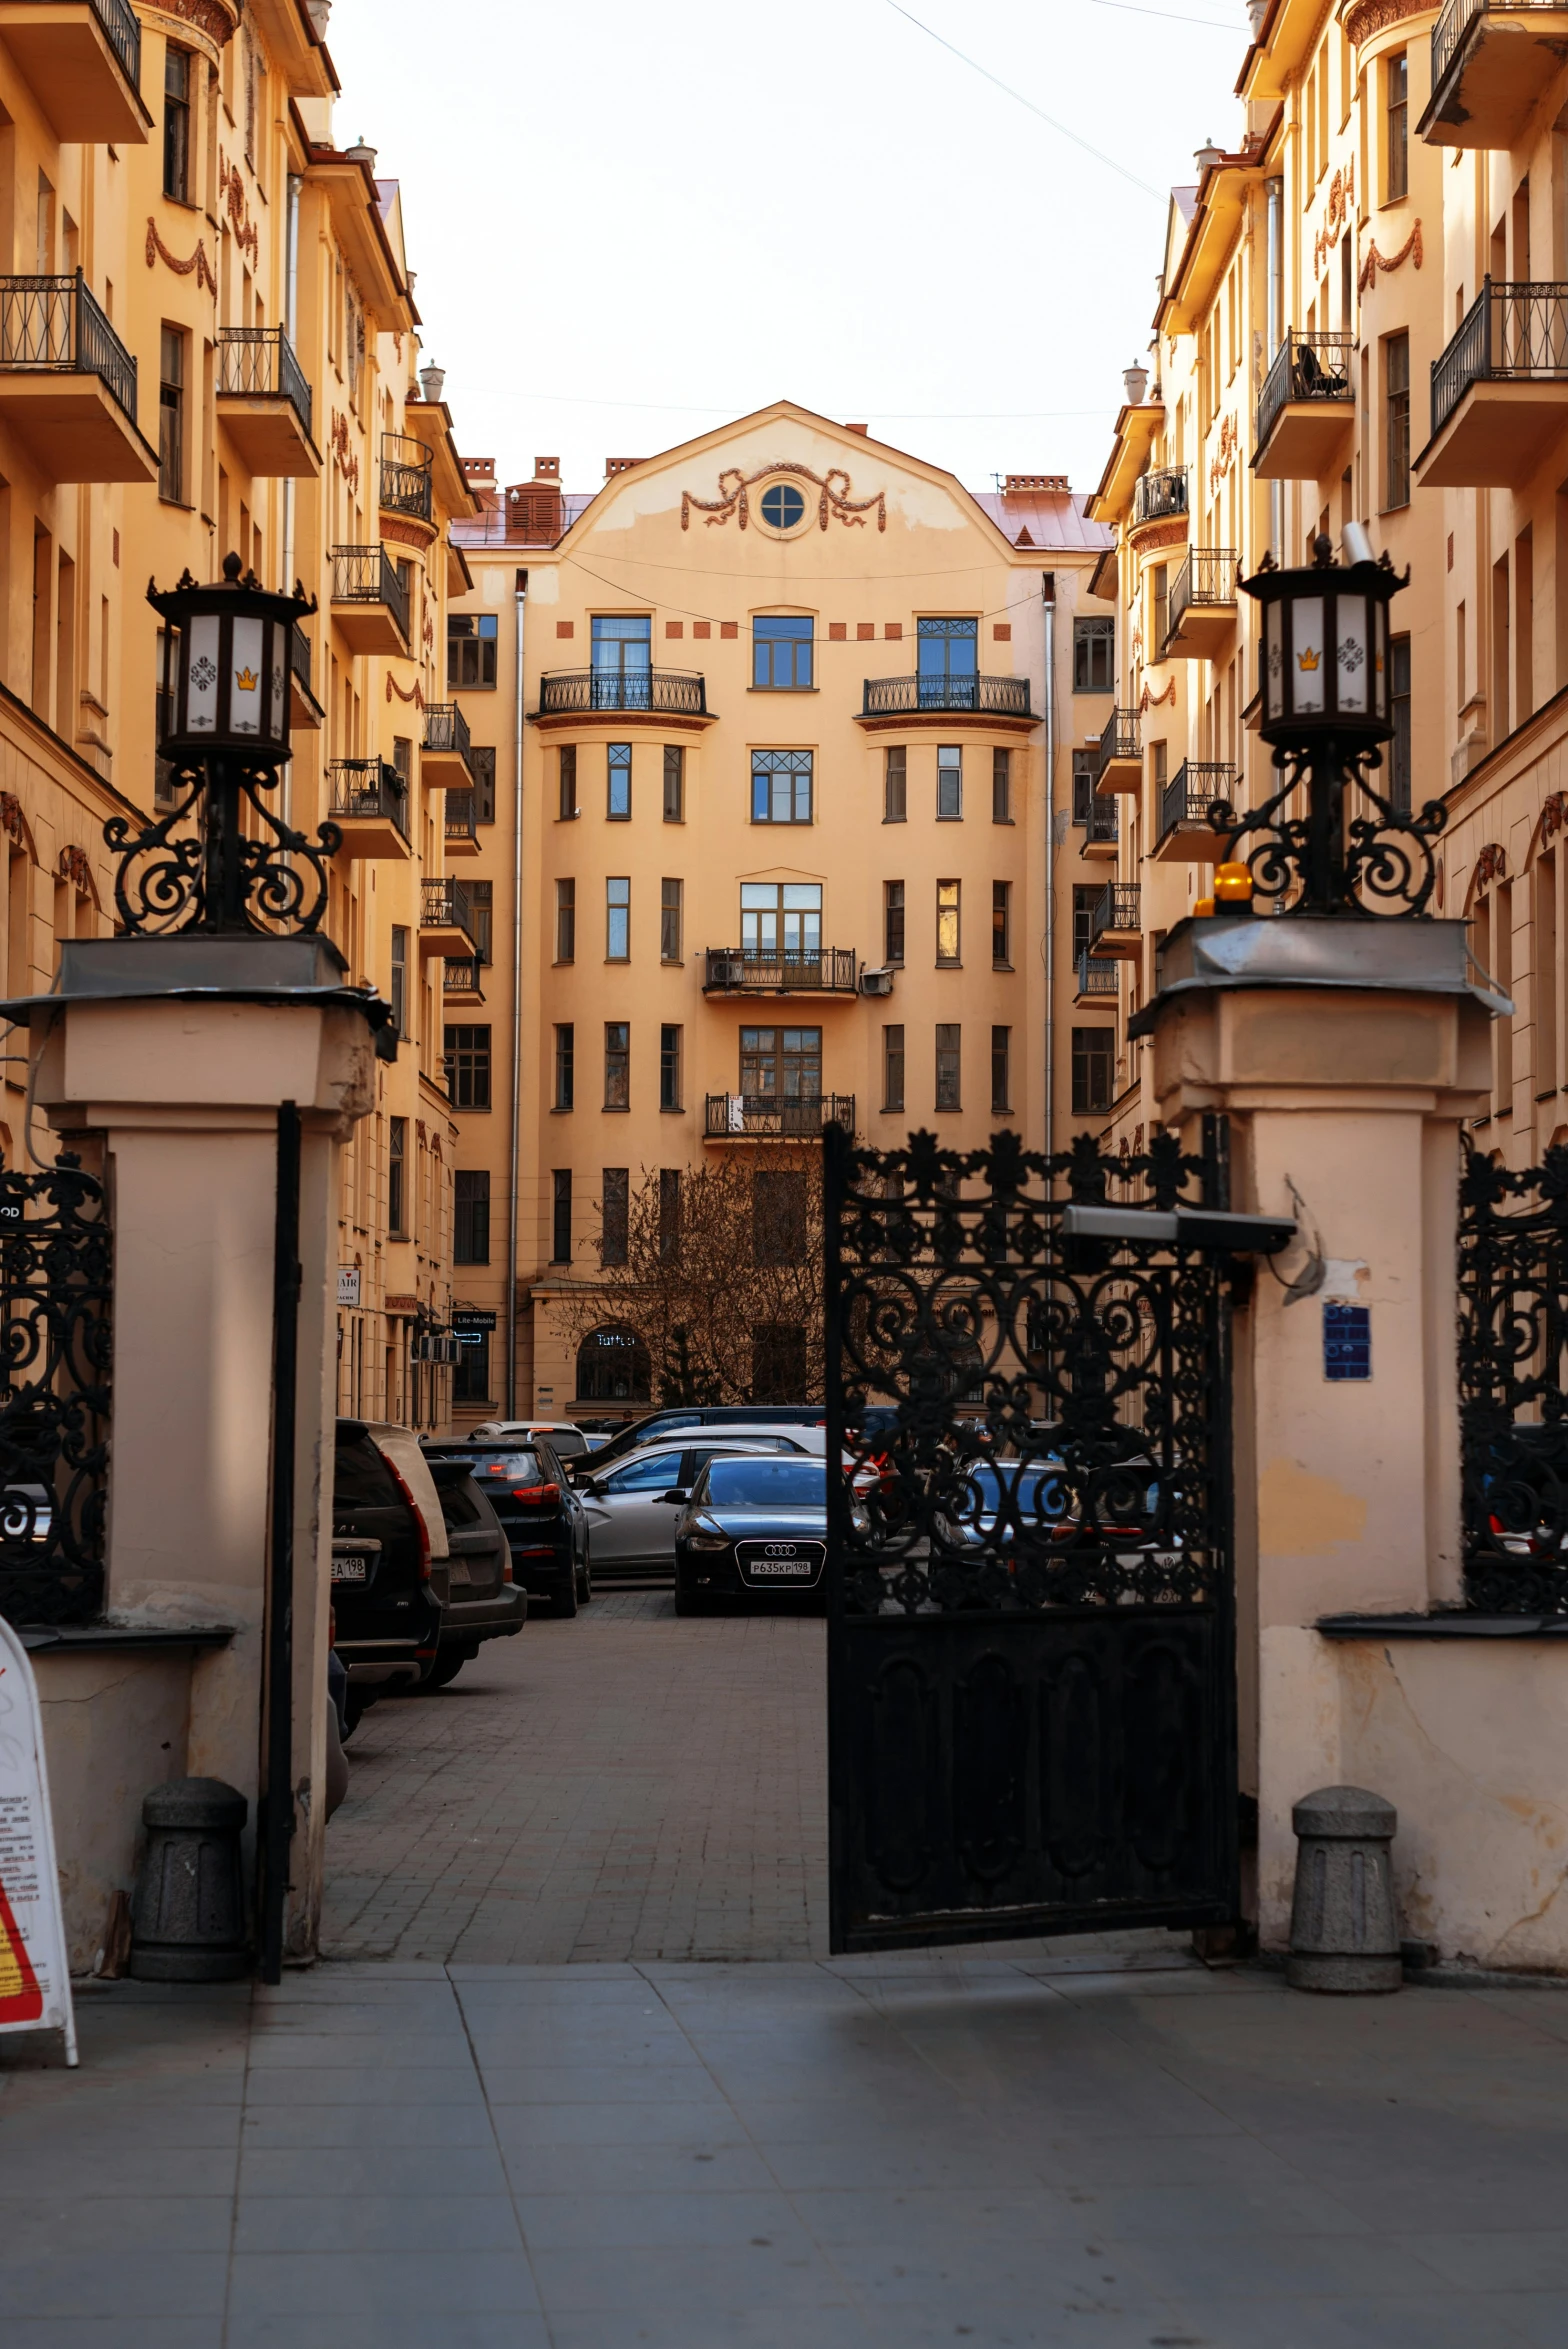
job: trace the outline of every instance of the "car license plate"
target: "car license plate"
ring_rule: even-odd
[[[334,1583],[343,1582],[366,1582],[368,1573],[369,1559],[365,1554],[355,1555],[334,1555],[331,1564],[331,1579]]]
[[[743,1579],[756,1588],[813,1584],[821,1573],[825,1553],[824,1545],[817,1541],[779,1540],[742,1542],[737,1547],[737,1559]]]

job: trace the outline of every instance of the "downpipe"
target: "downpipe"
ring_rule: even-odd
[[[525,614],[528,574],[525,568],[516,572],[515,617],[513,954],[512,1027],[510,1055],[510,1120],[508,1185],[505,1409],[508,1420],[517,1418],[517,1292],[519,1251],[518,1223],[520,1186],[521,1002],[523,967],[523,790]]]
[[[1047,1162],[1055,1151],[1056,997],[1056,724],[1055,589],[1054,572],[1042,573],[1045,662],[1044,708],[1046,787],[1045,1027],[1045,1098],[1044,1145]]]

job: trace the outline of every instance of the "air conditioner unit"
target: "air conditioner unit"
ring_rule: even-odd
[[[894,973],[889,966],[863,969],[860,979],[860,990],[865,996],[887,997],[892,994]]]

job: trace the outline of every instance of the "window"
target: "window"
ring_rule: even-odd
[[[647,615],[594,616],[591,621],[592,697],[594,707],[607,709],[648,708],[650,704],[651,621]]]
[[[905,958],[905,883],[901,881],[884,882],[884,959],[887,963],[902,965]]]
[[[670,1261],[677,1255],[680,1243],[682,1190],[681,1169],[660,1169],[658,1205],[658,1250],[661,1261]]]
[[[753,620],[753,687],[771,690],[803,690],[813,685],[813,621],[808,617],[786,616],[782,617],[760,616]]]
[[[1165,643],[1169,630],[1169,579],[1168,566],[1162,564],[1152,568],[1150,573],[1151,619],[1150,655],[1157,660]]]
[[[1072,916],[1073,922],[1072,949],[1075,962],[1090,948],[1094,910],[1105,894],[1102,884],[1074,885],[1072,901]]]
[[[937,756],[937,821],[956,821],[962,818],[962,751],[960,746],[939,746]]]
[[[590,1333],[577,1350],[576,1399],[586,1402],[648,1402],[651,1395],[651,1371],[647,1349],[631,1329],[608,1325]]]
[[[554,1027],[554,1108],[558,1111],[571,1111],[574,1106],[574,1023],[559,1023]]]
[[[763,1170],[756,1171],[752,1183],[753,1261],[757,1267],[770,1268],[801,1264],[807,1252],[807,1199],[805,1175],[799,1170]]]
[[[905,1105],[905,1032],[902,1023],[883,1027],[882,1069],[883,1073],[883,1109],[887,1112],[903,1112]]]
[[[631,817],[631,745],[623,743],[612,743],[607,746],[607,821],[629,821]]]
[[[679,1024],[662,1024],[660,1031],[660,1111],[678,1112],[682,1109],[683,1072],[683,1030]]]
[[[791,484],[774,484],[764,491],[759,506],[764,521],[771,529],[788,530],[797,527],[804,516],[806,508],[803,494]]]
[[[560,964],[569,964],[575,960],[575,879],[558,879],[556,883],[556,932],[555,961]]]
[[[1010,943],[1010,907],[1011,883],[994,881],[992,895],[992,952],[993,966],[997,968],[1011,968]]]
[[[467,883],[471,917],[471,930],[480,964],[489,965],[493,958],[493,903],[494,883],[488,879]]]
[[[486,1264],[490,1257],[490,1171],[459,1168],[454,1174],[454,1262],[468,1264]]]
[[[806,751],[754,751],[752,755],[752,821],[759,822],[809,824],[812,820],[813,753]]]
[[[1113,662],[1115,621],[1110,617],[1078,617],[1073,624],[1074,693],[1110,693],[1114,690]]]
[[[1072,1028],[1071,1111],[1076,1115],[1102,1114],[1110,1109],[1112,1098],[1115,1040],[1115,1030],[1108,1026]]]
[[[683,882],[678,878],[665,877],[661,882],[660,960],[666,964],[680,965],[683,958]]]
[[[936,1087],[935,1107],[939,1111],[958,1111],[961,1106],[961,1026],[957,1023],[939,1023],[936,1027],[935,1073]]]
[[[447,1025],[444,1038],[444,1055],[448,1091],[453,1107],[459,1110],[488,1111],[491,1106],[491,1029],[489,1025],[465,1025]]]
[[[742,951],[765,960],[786,957],[798,962],[821,956],[821,884],[743,884],[741,889]]]
[[[180,503],[184,499],[185,335],[176,328],[164,326],[160,334],[159,496],[166,501]]]
[[[907,750],[903,745],[887,748],[885,756],[884,799],[884,823],[907,821]]]
[[[474,779],[473,800],[476,823],[490,824],[495,822],[496,753],[495,746],[471,745],[468,756],[470,769]]]
[[[920,708],[958,708],[975,706],[979,623],[973,619],[917,619],[917,698]]]
[[[936,961],[939,966],[957,966],[961,961],[960,904],[961,883],[957,879],[938,880],[936,889],[937,905]]]
[[[408,1016],[408,973],[410,930],[405,926],[393,925],[391,933],[391,1005],[394,1029],[399,1038],[409,1035]]]
[[[821,1097],[821,1028],[767,1028],[741,1028],[740,1035],[741,1059],[740,1088],[743,1095],[768,1100]]]
[[[761,1324],[752,1329],[752,1400],[759,1404],[787,1404],[801,1401],[807,1384],[807,1344],[804,1326],[792,1324]]]
[[[563,744],[558,751],[558,820],[567,821],[576,819],[579,813],[577,798],[577,746]]]
[[[1408,66],[1406,53],[1402,52],[1385,59],[1386,92],[1386,201],[1395,202],[1408,194]]]
[[[166,47],[164,84],[165,92],[163,170],[163,192],[167,198],[182,203],[189,203],[191,82],[192,53],[171,44]]]
[[[606,1110],[619,1111],[629,1109],[629,1022],[605,1022],[604,1037],[604,1105]]]
[[[406,1232],[406,1176],[408,1119],[404,1116],[392,1116],[389,1120],[389,1141],[387,1206],[389,1230],[394,1236]]]
[[[1386,466],[1386,507],[1391,508],[1407,506],[1410,498],[1410,388],[1408,331],[1384,338]]]
[[[683,746],[664,746],[663,757],[663,820],[668,823],[684,822],[685,750]]]
[[[1114,816],[1114,800],[1097,804],[1095,781],[1099,755],[1097,749],[1074,749],[1072,756],[1072,821],[1098,837],[1101,818],[1106,808]]]
[[[993,1114],[1010,1112],[1010,1026],[994,1025],[991,1031],[991,1109]]]
[[[1389,798],[1397,811],[1408,813],[1412,804],[1411,726],[1411,641],[1407,633],[1390,638],[1390,703],[1394,733],[1389,749]]]
[[[602,1174],[600,1257],[602,1266],[625,1266],[629,1254],[629,1168],[605,1168]]]
[[[994,824],[1010,824],[1013,820],[1011,806],[1011,772],[1012,752],[1009,748],[995,747],[992,753],[992,819]]]
[[[570,1170],[552,1170],[552,1262],[570,1263],[572,1254],[572,1178]]]
[[[608,877],[606,883],[606,959],[610,961],[626,961],[630,959],[629,942],[630,877]]]
[[[454,1370],[452,1396],[453,1404],[486,1402],[490,1400],[490,1358],[491,1334],[489,1330],[468,1330],[463,1333]]]
[[[492,614],[448,613],[448,688],[455,690],[476,690],[495,689],[499,618]]]

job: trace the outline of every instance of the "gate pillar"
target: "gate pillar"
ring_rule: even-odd
[[[1132,1025],[1151,1040],[1160,1116],[1195,1143],[1203,1112],[1228,1112],[1233,1207],[1298,1217],[1298,1243],[1274,1265],[1263,1264],[1235,1319],[1234,1432],[1241,1786],[1258,1801],[1257,1922],[1264,1947],[1287,1947],[1295,1855],[1291,1805],[1312,1788],[1347,1776],[1347,1724],[1358,1706],[1361,1654],[1316,1628],[1325,1617],[1427,1613],[1461,1599],[1456,1244],[1460,1122],[1486,1104],[1493,1000],[1471,984],[1463,923],[1302,915],[1266,920],[1243,910],[1185,922],[1167,940],[1161,992]]]
[[[55,1735],[86,1739],[81,1770],[53,1770],[57,1784],[92,1783],[94,1801],[136,1812],[156,1778],[194,1776],[225,1780],[248,1799],[252,1843],[265,1758],[262,1729],[273,1426],[275,1226],[279,1194],[279,1107],[292,1101],[300,1113],[300,1296],[293,1522],[292,1684],[294,1821],[284,1946],[296,1956],[313,1954],[322,1885],[335,1321],[332,1303],[342,1140],[374,1103],[376,1026],[386,1007],[343,983],[334,951],[317,938],[182,937],[67,942],[57,995],[8,1008],[32,1025],[35,1100],[61,1136],[100,1135],[115,1224],[113,1416],[104,1610],[111,1624],[171,1638],[183,1627],[230,1637],[192,1649],[183,1742],[171,1734],[150,1757],[128,1751],[126,1736],[86,1720]]]

